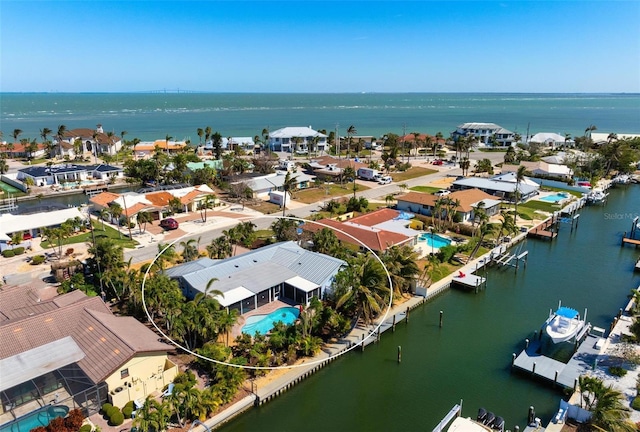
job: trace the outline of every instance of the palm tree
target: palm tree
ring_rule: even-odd
[[[201,128],[197,128],[197,134],[199,137],[199,144],[201,147],[202,143],[202,139],[204,135],[204,130]]]
[[[14,129],[12,135],[14,139],[14,143],[17,143],[18,141],[18,137],[24,132],[20,129]]]
[[[395,200],[395,196],[392,194],[387,194],[389,195],[385,196],[385,201],[388,207],[390,207],[390,204]]]
[[[418,258],[418,254],[414,251],[412,247],[407,245],[399,246],[395,245],[387,249],[382,256],[382,260],[387,268],[391,276],[395,295],[400,296],[409,289],[412,282],[420,271],[416,262]]]
[[[526,167],[520,166],[516,173],[516,187],[514,192],[515,210],[514,219],[514,223],[517,227],[518,207],[518,203],[520,199],[520,184],[524,181],[525,177]]]
[[[282,186],[283,192],[283,204],[282,206],[283,212],[282,216],[285,216],[287,194],[291,191],[295,190],[297,183],[297,176],[292,177],[290,172],[288,171],[286,175]]]
[[[346,308],[353,311],[356,321],[362,318],[365,324],[371,324],[380,313],[388,300],[390,293],[385,272],[379,262],[370,255],[361,255],[351,260],[349,267],[336,275],[336,292],[339,296],[336,302],[336,308]]]
[[[59,125],[58,128],[56,136],[57,138],[59,155],[62,157],[62,146],[61,146],[63,138],[67,130],[65,125]]]
[[[7,172],[8,172],[9,167],[3,155],[1,158],[0,156],[0,174],[4,174]]]
[[[147,223],[152,221],[153,219],[150,213],[145,211],[140,211],[137,215],[136,219],[139,226],[140,232],[141,233],[145,231],[146,231],[146,227]],[[144,223],[144,229],[142,226]]]
[[[118,231],[119,233],[119,238],[123,238],[120,229],[120,217],[122,216],[123,212],[123,208],[117,203],[111,203],[109,206],[109,212],[112,218],[112,220],[115,219],[115,223]]]
[[[589,424],[599,430],[611,432],[631,432],[637,430],[636,425],[629,421],[629,409],[625,407],[624,403],[625,397],[622,393],[611,386],[605,386],[602,380],[594,377],[584,376],[580,376],[579,381],[581,400],[581,406],[584,401],[586,410],[593,412]]]
[[[199,254],[198,249],[196,245],[196,239],[188,239],[190,240],[180,242],[180,245],[183,249],[182,256],[184,261],[187,262],[195,260]]]
[[[335,256],[336,251],[339,249],[340,245],[339,241],[337,237],[331,228],[324,227],[319,231],[315,232],[312,237],[313,246],[313,250],[316,252],[327,255]]]
[[[357,134],[357,131],[354,125],[351,125],[347,130],[347,158],[351,157],[350,156],[350,146],[352,141],[352,137],[356,134]]]
[[[207,210],[211,208],[212,208],[213,205],[215,201],[215,195],[209,195],[206,195],[202,201],[200,201],[199,208],[201,211],[201,217],[203,222],[207,222]]]

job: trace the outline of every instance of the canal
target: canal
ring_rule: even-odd
[[[254,408],[222,427],[221,431],[430,431],[455,403],[464,400],[463,415],[475,416],[478,408],[483,407],[505,418],[507,428],[525,427],[528,406],[535,406],[537,415],[546,423],[556,411],[562,392],[548,384],[510,370],[511,354],[522,349],[524,339],[537,330],[560,299],[566,305],[582,311],[588,307],[588,322],[607,329],[618,309],[626,304],[628,292],[640,284],[640,277],[632,271],[639,252],[631,246],[620,247],[621,234],[631,228],[631,219],[640,213],[640,185],[612,188],[608,205],[582,208],[578,229],[571,233],[568,226],[563,226],[558,238],[552,242],[532,239],[523,243],[522,250],[529,250],[528,268],[516,271],[511,268],[489,270],[487,289],[476,294],[454,290],[449,290],[413,312],[409,323],[399,325],[395,333],[384,333],[379,344],[369,346],[365,352],[353,352],[336,361],[281,396],[258,408]],[[402,364],[396,362],[397,346],[402,346]],[[439,328],[439,313],[444,312],[443,328]]]

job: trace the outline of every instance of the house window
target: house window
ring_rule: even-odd
[[[128,368],[126,368],[120,371],[121,377],[121,379],[125,379],[125,378],[129,377],[129,373]]]

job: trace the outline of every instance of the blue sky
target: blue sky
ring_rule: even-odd
[[[45,1],[1,0],[0,5],[0,90],[5,92],[24,91],[140,91],[178,88],[191,90],[225,92],[640,92],[640,2],[636,1],[408,1],[252,1]]]

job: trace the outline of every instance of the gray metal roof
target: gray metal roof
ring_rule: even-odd
[[[203,257],[194,261],[187,262],[164,270],[165,275],[171,278],[175,278],[201,270],[209,267],[215,263],[216,261],[207,257]]]
[[[76,343],[70,335],[62,338],[4,359],[0,359],[0,369],[2,372],[2,379],[0,383],[0,391],[3,391],[40,376],[81,360],[85,355],[83,351]]]
[[[460,186],[466,188],[476,188],[484,190],[490,190],[508,193],[515,193],[516,183],[505,181],[501,181],[493,179],[480,178],[476,177],[472,177],[459,180],[453,182],[453,186]],[[527,195],[536,191],[540,187],[537,187],[523,183],[519,184],[519,190],[522,195]]]
[[[223,260],[215,261],[208,267],[187,274],[181,272],[184,281],[196,290],[204,292],[207,284],[212,278],[218,279],[211,288],[224,292],[242,285],[254,293],[275,285],[295,276],[299,276],[319,285],[338,271],[340,267],[346,264],[344,261],[304,249],[292,241],[278,243],[260,248],[241,255]]]

